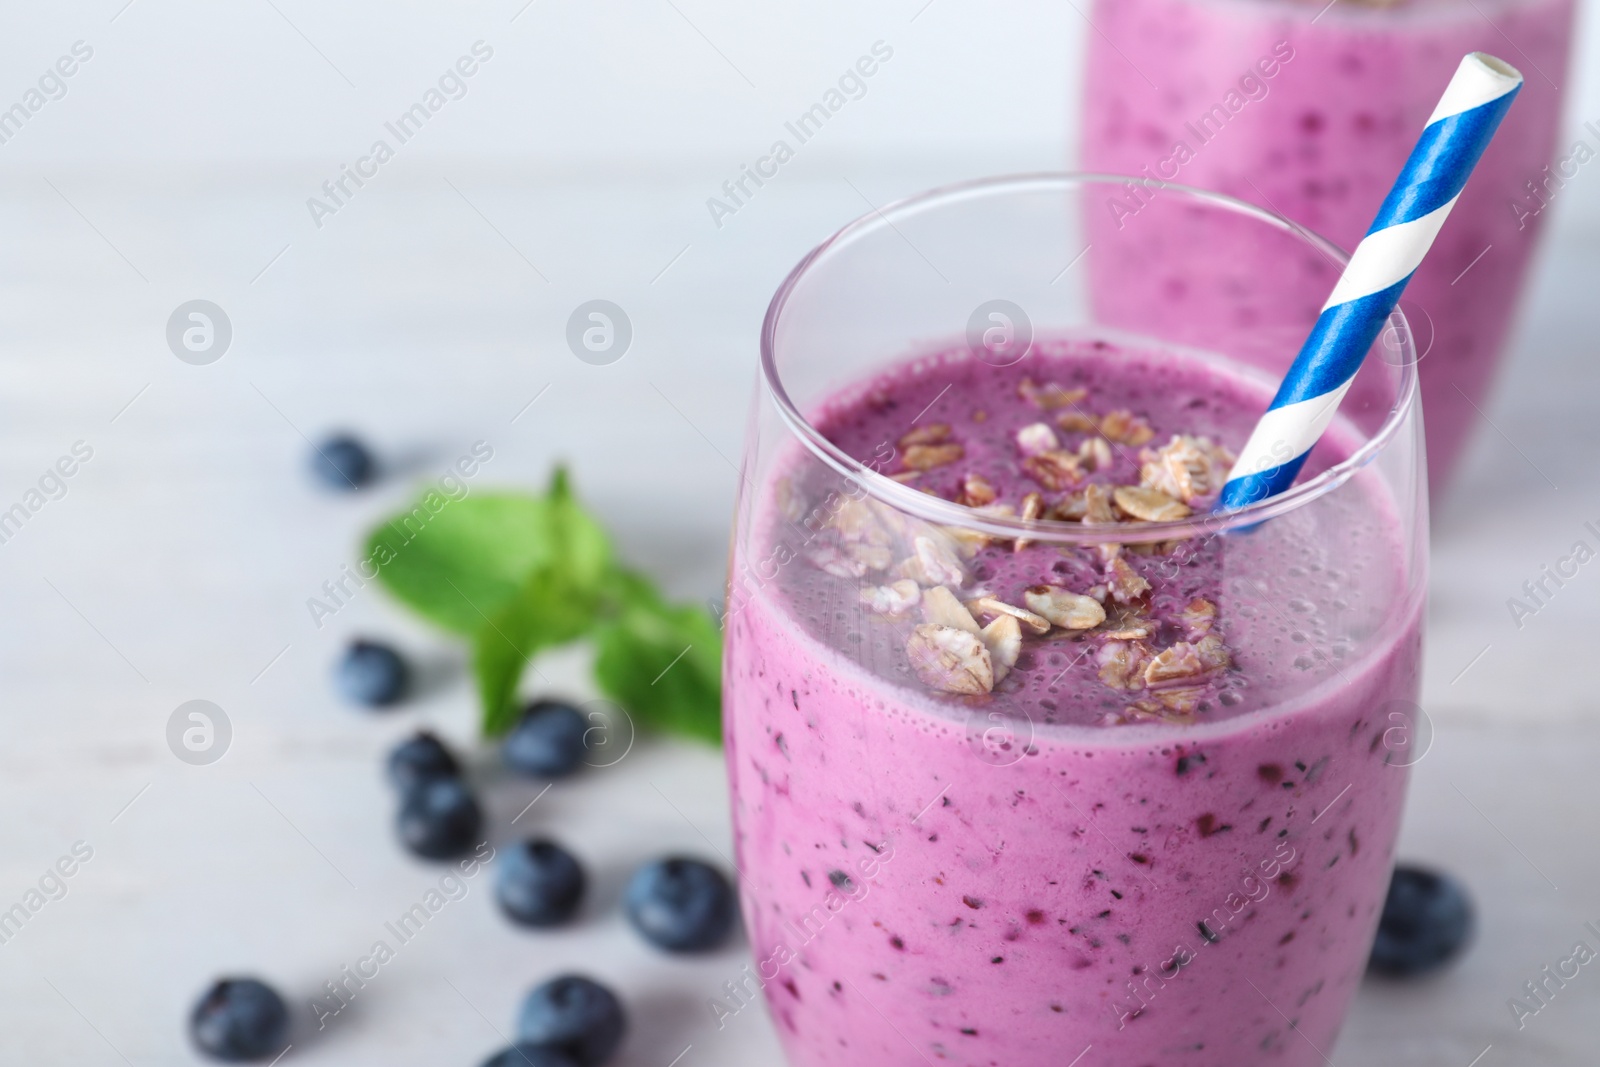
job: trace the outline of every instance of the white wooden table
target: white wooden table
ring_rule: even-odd
[[[307,1004],[440,878],[394,845],[380,758],[397,739],[425,724],[471,751],[475,711],[460,649],[367,587],[317,629],[304,603],[355,557],[358,535],[479,439],[495,451],[474,485],[541,485],[561,458],[629,556],[687,598],[718,596],[761,312],[782,274],[817,237],[875,202],[972,172],[971,160],[848,174],[795,169],[719,232],[706,221],[703,181],[562,181],[468,166],[396,170],[319,231],[308,223],[300,185],[275,173],[102,175],[90,169],[0,176],[4,417],[0,421],[0,510],[10,506],[79,440],[94,454],[0,550],[0,676],[7,682],[0,764],[0,910],[19,900],[79,840],[94,853],[0,950],[0,1048],[8,1064],[190,1063],[182,1022],[195,994],[217,973],[259,973],[288,994],[297,1024],[290,1060],[311,1064],[476,1063],[510,1033],[515,1005],[534,981],[568,967],[593,972],[622,991],[636,1018],[621,1067],[777,1064],[776,1043],[765,1016],[746,1011],[718,1032],[705,1002],[744,965],[743,944],[692,963],[665,959],[639,943],[618,915],[619,887],[634,863],[667,849],[727,855],[730,830],[719,753],[675,742],[644,742],[617,766],[557,784],[511,826],[537,789],[499,778],[485,752],[474,757],[500,840],[520,831],[556,833],[591,866],[595,890],[575,927],[541,935],[512,931],[496,912],[480,874],[319,1033]],[[1415,775],[1402,852],[1462,874],[1480,902],[1481,936],[1461,966],[1433,982],[1365,989],[1333,1061],[1367,1065],[1591,1065],[1600,1035],[1600,973],[1585,971],[1518,1033],[1505,1002],[1600,920],[1600,810],[1594,805],[1600,564],[1589,565],[1519,631],[1504,603],[1600,518],[1593,280],[1600,271],[1600,229],[1574,211],[1555,234],[1509,370],[1453,497],[1438,515],[1425,699],[1438,738]],[[340,704],[328,674],[346,639],[359,633],[395,639],[424,670],[420,695],[397,711],[371,715]],[[377,445],[392,471],[372,493],[336,497],[310,484],[303,437],[351,426]],[[593,297],[623,305],[635,326],[632,350],[610,367],[581,364],[562,343],[567,313]],[[173,357],[163,335],[169,313],[194,297],[216,301],[233,323],[231,349],[216,363],[193,367]],[[166,722],[178,704],[199,697],[225,709],[234,737],[219,763],[186,766],[166,746]],[[586,665],[574,654],[540,662],[560,690],[587,697]],[[1052,159],[985,160],[984,169],[1049,166]]]

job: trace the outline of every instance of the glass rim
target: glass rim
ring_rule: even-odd
[[[786,424],[811,454],[880,501],[901,511],[940,525],[976,531],[1005,540],[1023,539],[1067,544],[1146,543],[1187,539],[1254,524],[1292,512],[1338,488],[1386,449],[1414,408],[1419,383],[1409,322],[1397,307],[1390,317],[1390,328],[1400,327],[1402,359],[1397,395],[1382,424],[1345,459],[1282,493],[1225,513],[1197,513],[1183,520],[1124,522],[1087,527],[1077,522],[989,515],[901,483],[853,458],[825,438],[791,400],[777,365],[777,331],[792,293],[829,254],[861,236],[894,226],[894,220],[966,201],[1008,193],[1102,185],[1125,187],[1130,180],[1150,189],[1166,190],[1249,217],[1295,236],[1328,256],[1342,269],[1350,257],[1340,246],[1280,214],[1225,194],[1148,177],[1087,172],[1036,172],[979,178],[941,186],[896,200],[849,221],[808,252],[784,279],[767,306],[760,339],[762,382]]]

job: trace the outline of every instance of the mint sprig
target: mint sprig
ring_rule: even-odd
[[[597,651],[594,676],[602,691],[624,708],[648,707],[655,726],[718,744],[721,738],[720,703],[721,639],[716,625],[706,611],[695,605],[666,604],[648,580],[632,572],[618,571],[614,613],[597,627],[594,635]]]
[[[517,688],[528,663],[542,651],[589,637],[596,643],[595,677],[598,687],[642,725],[719,742],[721,635],[709,614],[698,606],[669,604],[647,577],[619,565],[603,527],[577,503],[564,470],[557,470],[546,494],[482,494],[451,501],[432,491],[368,535],[368,556],[378,567],[378,579],[393,595],[439,627],[470,638],[485,735],[501,735],[517,720]]]

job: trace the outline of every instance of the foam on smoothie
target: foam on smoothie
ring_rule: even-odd
[[[1047,339],[1022,363],[999,369],[971,359],[963,349],[909,363],[822,406],[814,421],[821,433],[851,456],[866,463],[916,425],[947,424],[964,449],[962,460],[924,472],[912,485],[947,498],[957,496],[963,477],[978,472],[996,488],[999,502],[1015,504],[1038,486],[1018,471],[1016,432],[1046,415],[1018,398],[1019,384],[1034,378],[1088,394],[1076,407],[1087,415],[1125,409],[1150,423],[1158,445],[1174,432],[1205,436],[1237,448],[1271,398],[1272,385],[1261,376],[1195,357],[1142,351],[1104,340]],[[1293,514],[1250,533],[1195,539],[1173,553],[1128,558],[1154,586],[1149,598],[1153,616],[1171,619],[1196,597],[1218,605],[1218,624],[1238,662],[1201,709],[1201,721],[1213,721],[1281,705],[1285,699],[1337,674],[1354,648],[1366,644],[1388,617],[1386,591],[1398,581],[1391,510],[1381,502],[1353,494],[1330,501],[1341,530],[1337,544]],[[1129,693],[1108,688],[1095,677],[1099,665],[1082,635],[1057,634],[1050,641],[1025,641],[1023,657],[995,695],[996,709],[1041,724],[1091,724],[1129,703]],[[782,570],[778,582],[789,611],[814,638],[846,651],[873,674],[923,695],[905,659],[906,624],[897,627],[861,608],[854,587],[802,562]],[[1006,543],[985,547],[972,562],[972,579],[1003,601],[1021,604],[1023,590],[1044,581],[1082,592],[1101,580],[1094,548],[1037,544],[1019,553]],[[1106,485],[1137,484],[1143,446],[1115,445],[1110,464],[1089,479]],[[1309,478],[1348,455],[1355,443],[1351,429],[1336,425],[1304,474]],[[796,482],[820,500],[834,479],[820,471]],[[1061,432],[1064,445],[1098,434]]]

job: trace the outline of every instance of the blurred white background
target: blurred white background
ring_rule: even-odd
[[[477,39],[497,50],[470,92],[409,156],[414,165],[444,160],[521,163],[588,173],[665,167],[718,183],[770,142],[782,122],[807,107],[878,38],[897,51],[869,95],[812,153],[813,165],[930,154],[1026,153],[1035,165],[1059,165],[1066,134],[1070,75],[1085,24],[1069,5],[1023,2],[977,5],[946,0],[883,4],[730,5],[691,0],[582,4],[552,0],[444,4],[355,2],[329,7],[278,0],[225,5],[137,0],[118,15],[122,0],[104,4],[11,5],[2,55],[17,94],[77,38],[94,45],[97,56],[26,140],[5,146],[8,162],[55,166],[71,162],[164,168],[263,164],[309,187],[368,145],[379,125],[409,103]]]
[[[829,170],[915,157],[965,155],[978,170],[988,163],[1056,168],[1069,163],[1078,60],[1088,27],[1085,2],[927,0],[866,4],[833,1],[751,7],[687,0],[579,4],[568,0],[430,3],[354,0],[335,6],[278,0],[219,5],[190,0],[110,0],[94,4],[8,5],[0,56],[16,97],[76,39],[97,49],[69,94],[4,151],[7,170],[85,165],[197,174],[211,167],[281,175],[289,202],[366,148],[380,124],[404,108],[477,39],[497,50],[462,102],[407,152],[397,171],[443,161],[533,165],[548,173],[676,172],[716,184],[767,147],[781,124],[809,106],[876,39],[890,43],[896,54],[859,108],[854,105],[795,166]],[[1578,76],[1568,88],[1572,128],[1600,115],[1600,40],[1586,10],[1574,48]]]
[[[98,850],[70,888],[0,950],[0,1046],[8,1063],[187,1063],[181,1020],[195,994],[218,972],[256,971],[283,987],[304,1024],[306,998],[437,877],[394,847],[378,762],[390,743],[424,722],[470,747],[474,713],[458,650],[370,589],[319,630],[303,603],[348,560],[362,531],[477,439],[497,449],[484,481],[533,486],[563,457],[630,557],[686,598],[718,596],[761,313],[784,272],[819,238],[872,206],[935,184],[988,173],[1072,166],[1085,0],[921,0],[738,5],[697,0],[307,3],[303,0],[74,0],[0,7],[0,110],[19,99],[78,40],[94,50],[66,87],[0,145],[0,328],[7,372],[0,398],[0,508],[13,502],[77,439],[96,449],[66,496],[0,547],[0,675],[8,683],[0,761],[0,908],[80,838]],[[1600,979],[1589,977],[1519,1035],[1503,1003],[1600,915],[1592,773],[1597,744],[1591,640],[1600,622],[1600,579],[1587,574],[1519,631],[1503,604],[1598,518],[1594,279],[1600,275],[1600,172],[1586,168],[1557,201],[1514,355],[1454,494],[1439,512],[1426,704],[1440,730],[1435,753],[1418,769],[1404,850],[1464,873],[1484,906],[1481,942],[1461,968],[1432,985],[1363,995],[1338,1062],[1464,1066],[1492,1044],[1484,1065],[1593,1063]],[[658,741],[609,772],[561,786],[535,808],[538,829],[570,839],[596,870],[597,901],[577,928],[537,938],[508,932],[480,889],[443,918],[453,929],[398,963],[334,1034],[307,1037],[291,1055],[308,1063],[475,1063],[497,1044],[524,989],[555,969],[580,965],[619,985],[640,1015],[623,1067],[683,1065],[776,1063],[767,1022],[750,1014],[718,1034],[703,1001],[742,966],[742,947],[687,966],[650,954],[608,909],[629,866],[658,849],[725,847],[728,822],[718,754]],[[326,677],[347,636],[392,636],[439,679],[404,710],[374,721],[335,700]],[[795,158],[719,228],[705,205],[880,40],[894,56]],[[447,104],[320,228],[305,204],[369,146],[479,40],[494,53]],[[391,475],[372,495],[334,500],[307,483],[304,438],[348,426],[375,442]],[[571,309],[597,296],[619,302],[634,320],[635,347],[609,368],[579,363],[562,341]],[[173,760],[162,734],[173,707],[194,697],[217,701],[234,721],[234,749],[206,769]],[[163,334],[173,308],[195,297],[220,303],[234,324],[231,351],[206,368],[174,360]],[[1600,30],[1584,8],[1566,126],[1600,120]],[[492,804],[502,827],[533,793],[501,785]],[[582,694],[583,665],[561,660],[544,672]]]

